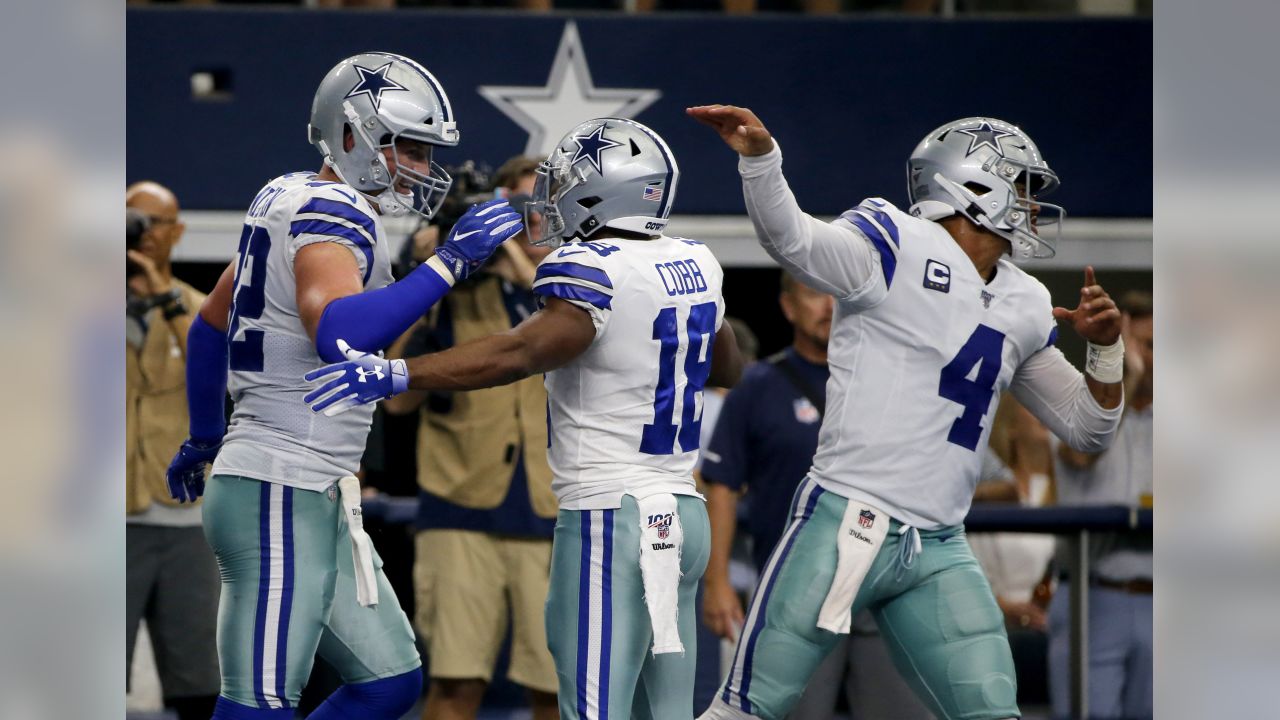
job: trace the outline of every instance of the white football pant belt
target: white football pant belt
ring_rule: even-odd
[[[685,652],[677,625],[680,576],[680,562],[683,539],[676,496],[670,493],[660,493],[636,499],[640,526],[640,565],[645,598],[653,631],[653,655]]]
[[[836,541],[837,551],[837,565],[831,585],[819,611],[817,627],[838,634],[848,634],[851,628],[852,608],[858,592],[887,535],[889,524],[889,516],[873,506],[851,500],[847,502]]]
[[[371,540],[363,528],[361,505],[361,491],[359,481],[355,476],[347,476],[340,479],[338,483],[343,510],[351,541],[358,604],[364,607],[372,607],[378,604],[378,591],[376,575],[373,562],[373,549]]]

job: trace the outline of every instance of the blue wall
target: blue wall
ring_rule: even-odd
[[[802,204],[813,213],[835,214],[869,195],[905,201],[904,160],[922,135],[948,119],[986,113],[1018,123],[1034,137],[1065,183],[1055,198],[1074,216],[1148,217],[1152,212],[1152,27],[1149,20],[938,20],[859,18],[586,15],[575,18],[595,86],[606,88],[658,88],[663,96],[635,117],[666,137],[684,170],[675,209],[677,213],[740,213],[743,209],[732,155],[712,133],[683,115],[686,105],[721,102],[753,107],[785,148],[788,176]],[[390,50],[411,56],[430,68],[450,93],[463,144],[439,157],[449,163],[471,158],[495,165],[523,150],[528,134],[475,90],[480,85],[544,86],[568,17],[501,13],[345,12],[131,9],[128,13],[128,177],[157,179],[172,186],[187,208],[242,209],[266,180],[285,171],[318,168],[318,158],[304,136],[314,86],[336,60],[366,49]],[[225,102],[193,101],[188,78],[194,70],[228,69],[233,98]]]

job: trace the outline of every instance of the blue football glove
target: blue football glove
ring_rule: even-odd
[[[323,367],[307,373],[303,378],[314,385],[323,384],[306,395],[304,400],[314,412],[323,412],[327,416],[334,416],[360,405],[378,401],[406,391],[409,379],[405,360],[390,360],[353,349],[344,340],[338,339],[337,346],[349,360]]]
[[[506,199],[496,199],[472,207],[455,224],[448,239],[435,253],[444,263],[457,281],[462,281],[485,263],[501,244],[524,230],[521,216],[512,210]]]
[[[181,446],[168,467],[166,477],[169,492],[172,498],[180,502],[193,502],[204,493],[206,466],[215,459],[221,446],[221,440],[205,441],[188,438]]]

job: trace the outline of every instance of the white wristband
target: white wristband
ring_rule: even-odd
[[[455,276],[448,268],[444,261],[437,256],[433,254],[425,263],[443,279],[447,283],[452,287],[456,282]]]
[[[1102,383],[1119,383],[1123,380],[1124,362],[1124,344],[1122,338],[1118,338],[1114,344],[1107,346],[1099,346],[1088,341],[1087,348],[1086,373]]]

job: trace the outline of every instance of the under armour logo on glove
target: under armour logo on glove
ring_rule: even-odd
[[[304,400],[314,412],[322,412],[327,416],[334,416],[357,406],[375,402],[408,390],[408,376],[407,367],[403,359],[389,360],[351,348],[344,340],[338,339],[337,344],[339,349],[348,360],[323,367],[307,373],[303,378],[314,385],[321,385],[305,396]]]
[[[373,376],[380,380],[384,379],[384,374],[381,368],[376,367],[371,370],[366,370],[362,368],[356,368],[360,376],[357,382],[366,383],[366,377]]]
[[[506,199],[496,199],[472,207],[455,225],[448,239],[434,254],[441,259],[457,281],[463,280],[484,264],[502,243],[521,232],[524,228],[520,215],[513,211]]]

